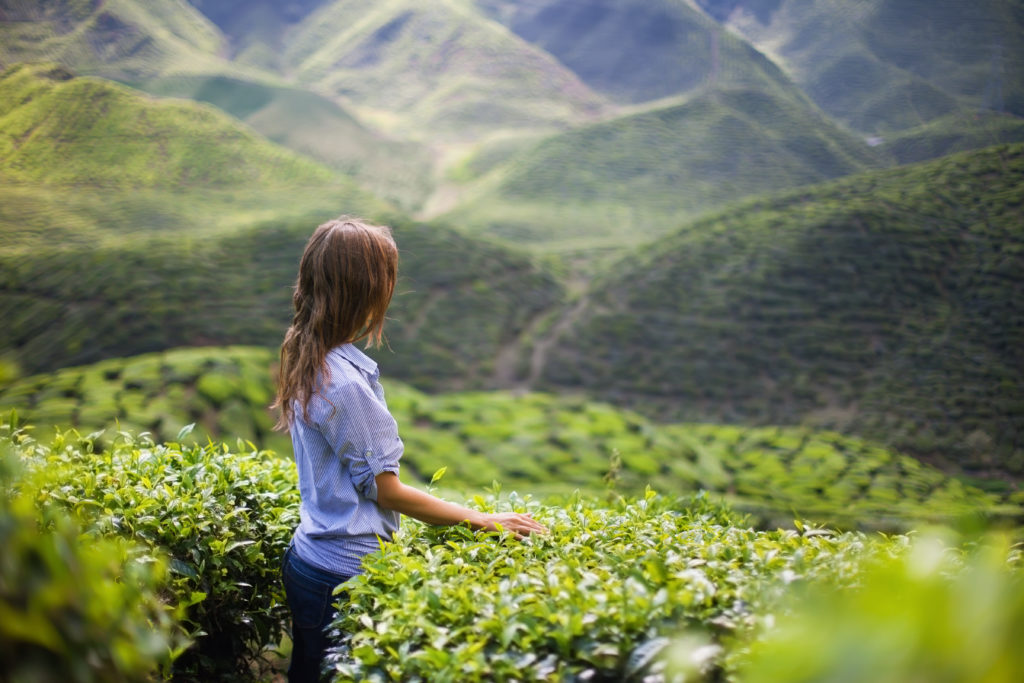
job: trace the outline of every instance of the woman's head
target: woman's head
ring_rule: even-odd
[[[343,217],[320,225],[309,239],[301,259],[293,299],[295,313],[282,345],[277,398],[274,405],[283,411],[278,428],[286,428],[292,417],[291,400],[299,398],[304,410],[313,394],[318,373],[325,368],[325,356],[335,346],[367,339],[370,345],[380,346],[386,311],[391,300],[397,278],[398,250],[388,228],[369,224],[354,218]]]
[[[381,341],[385,314],[391,300],[397,277],[398,251],[389,229],[344,217],[320,225],[309,239],[301,259],[293,301],[296,315],[293,325],[298,322],[308,334],[315,336],[331,347],[368,338],[372,345],[378,346]]]

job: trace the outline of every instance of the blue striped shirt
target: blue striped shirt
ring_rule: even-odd
[[[301,404],[294,403],[295,417],[290,427],[301,497],[300,523],[293,537],[294,550],[302,560],[328,571],[348,575],[359,574],[362,557],[379,549],[379,537],[389,541],[399,525],[400,513],[378,507],[375,476],[383,472],[398,473],[403,444],[398,435],[397,424],[387,409],[377,364],[351,343],[330,350],[326,357],[327,375],[321,374],[317,392],[308,405],[308,420],[303,415]]]

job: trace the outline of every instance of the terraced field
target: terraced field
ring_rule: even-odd
[[[989,495],[918,461],[870,443],[832,433],[796,428],[749,428],[713,425],[659,425],[638,415],[585,399],[535,393],[475,392],[429,395],[397,382],[387,382],[388,399],[406,444],[405,471],[409,478],[426,483],[439,468],[447,468],[442,484],[450,495],[459,497],[497,482],[507,489],[559,498],[578,490],[591,494],[639,494],[648,486],[674,496],[703,489],[721,496],[767,525],[801,517],[839,524],[894,528],[915,519],[950,520],[976,511],[1013,517],[1024,503],[1024,494]],[[247,347],[184,349],[98,363],[21,380],[0,389],[0,410],[17,409],[19,420],[44,433],[56,427],[75,427],[81,434],[103,431],[92,438],[98,447],[110,444],[119,431],[149,432],[156,441],[175,441],[186,424],[196,423],[185,439],[247,440],[289,456],[289,437],[272,432],[270,370],[275,360],[273,351]]]

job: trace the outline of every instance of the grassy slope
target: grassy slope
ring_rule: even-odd
[[[1019,351],[1024,343],[1024,232],[1024,146],[996,147],[915,166],[874,173],[747,204],[698,221],[619,264],[591,294],[586,311],[559,338],[545,368],[547,386],[583,388],[595,395],[642,405],[675,419],[783,424],[804,422],[866,435],[899,448],[981,471],[1024,475],[1024,427],[1020,390],[1024,377]]]
[[[17,259],[23,253],[30,262],[51,249],[92,248],[109,242],[119,248],[136,235],[147,238],[173,233],[212,235],[290,216],[329,216],[340,212],[381,213],[386,204],[363,191],[339,173],[272,144],[212,107],[178,101],[160,101],[110,82],[92,78],[73,78],[61,66],[19,65],[0,74],[0,228],[7,257]],[[13,273],[6,273],[7,286],[12,288]],[[88,254],[77,254],[76,258],[88,262]],[[103,270],[97,261],[91,270]]]
[[[8,183],[54,186],[86,186],[128,189],[155,188],[264,188],[272,186],[326,186],[343,182],[339,175],[286,149],[273,145],[213,108],[180,101],[158,101],[108,81],[91,78],[75,78],[60,66],[18,65],[0,74],[0,176]]]
[[[1024,27],[1024,12],[1016,0],[984,0],[970,3],[953,0],[874,0],[852,3],[841,0],[783,0],[774,8],[756,0],[728,3],[740,7],[725,20],[728,25],[775,59],[823,109],[856,129],[878,133],[915,127],[936,117],[983,107],[1000,108],[995,86],[1000,85],[1004,110],[1024,116],[1024,43],[1019,39]],[[728,4],[706,0],[699,3],[711,6]]]
[[[310,15],[289,37],[286,55],[289,70],[299,81],[357,104],[364,114],[376,114],[375,122],[409,135],[429,136],[430,140],[474,140],[484,133],[503,128],[559,127],[588,118],[602,108],[602,100],[550,56],[534,48],[457,0],[443,0],[427,4],[404,0],[371,3],[354,0],[336,0]]]
[[[882,150],[902,164],[919,162],[952,154],[1004,143],[1024,142],[1024,119],[1007,114],[988,112],[974,112],[974,113],[941,117],[921,126],[885,137]]]
[[[557,242],[563,246],[584,247],[605,236],[626,246],[645,236],[661,234],[682,219],[747,196],[813,183],[877,166],[880,162],[865,144],[832,124],[807,104],[752,90],[709,91],[684,103],[597,124],[552,137],[512,159],[492,176],[487,187],[451,212],[449,218],[472,229],[523,242]]]
[[[779,96],[799,98],[798,90],[777,67],[743,41],[728,33],[713,21],[685,3],[677,0],[628,0],[612,3],[605,0],[541,0],[523,3],[512,0],[474,0],[477,6],[523,38],[552,54],[576,73],[590,86],[623,102],[644,102],[691,92],[709,84],[727,88],[753,89]]]
[[[875,524],[895,524],[901,519],[954,515],[979,505],[992,506],[995,500],[914,460],[873,445],[831,433],[792,429],[676,425],[658,426],[637,415],[578,398],[559,398],[545,394],[469,393],[430,396],[397,382],[388,382],[388,399],[406,444],[405,476],[425,482],[439,467],[448,467],[442,484],[456,491],[478,490],[496,480],[520,493],[563,494],[578,488],[587,493],[603,492],[614,459],[616,491],[636,495],[649,484],[670,496],[701,489],[722,494],[740,506],[767,514],[790,514],[848,524],[873,518]],[[16,409],[22,422],[32,424],[45,435],[53,426],[75,427],[83,434],[105,429],[96,442],[108,445],[117,430],[150,431],[156,440],[174,440],[187,423],[197,423],[190,439],[247,439],[290,455],[289,437],[269,431],[272,419],[266,408],[272,397],[270,370],[276,354],[266,349],[232,347],[175,350],[62,370],[52,375],[31,377],[0,388],[0,410]]]
[[[266,221],[243,230],[213,234],[125,235],[87,250],[35,245],[32,249],[0,253],[0,316],[9,323],[0,329],[0,347],[29,373],[183,345],[243,343],[277,347],[291,318],[291,288],[302,249],[314,226],[332,213]],[[532,317],[561,303],[560,285],[524,257],[506,249],[483,244],[446,229],[382,215],[393,226],[402,256],[401,279],[391,311],[390,343],[395,355],[386,352],[381,359],[390,374],[428,388],[456,384],[479,386],[488,383],[495,370],[493,363],[504,345],[513,343]]]
[[[27,61],[45,61],[61,63],[79,72],[129,80],[148,75],[188,72],[220,72],[231,68],[218,55],[224,40],[218,29],[185,0],[107,0],[103,2],[84,0],[60,0],[44,3],[20,2],[16,0],[0,0],[0,67]]]
[[[212,104],[244,122],[266,138],[340,171],[376,194],[406,209],[417,207],[431,190],[432,160],[424,147],[414,143],[394,140],[367,128],[337,103],[316,93],[298,88],[272,85],[222,76],[179,76],[147,80],[137,86],[155,95],[183,97]]]

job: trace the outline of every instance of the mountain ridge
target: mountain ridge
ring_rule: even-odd
[[[1016,351],[1024,342],[1021,211],[1024,146],[1017,144],[964,153],[921,164],[868,173],[801,190],[752,200],[697,221],[608,268],[590,291],[585,315],[560,337],[545,368],[539,388],[582,391],[674,419],[789,424],[801,422],[867,436],[928,458],[945,453],[957,465],[980,470],[1002,462],[1019,478],[1024,472],[1024,435],[1018,391],[1024,372]]]

